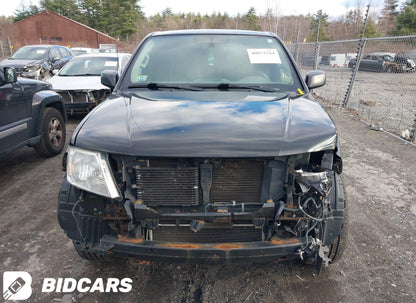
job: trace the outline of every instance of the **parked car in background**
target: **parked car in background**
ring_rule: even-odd
[[[360,61],[359,70],[367,71],[384,72],[408,72],[415,71],[415,62],[412,60],[407,58],[402,55],[393,53],[379,52],[363,55]],[[350,60],[348,67],[355,68],[356,62],[356,58]]]
[[[169,260],[252,260],[265,262],[299,258],[320,268],[334,261],[342,253],[346,205],[341,176],[342,166],[338,135],[335,125],[324,109],[313,97],[309,90],[324,86],[326,79],[323,71],[309,71],[303,79],[292,57],[282,41],[273,33],[225,30],[191,30],[152,33],[143,39],[118,82],[116,70],[102,72],[101,81],[114,91],[109,97],[86,116],[74,133],[68,148],[65,168],[67,173],[60,191],[58,205],[58,221],[81,257],[91,260],[101,260],[111,256]]]
[[[52,85],[54,91],[58,92],[63,98],[65,103],[65,107],[68,112],[72,114],[78,112],[86,112],[90,110],[106,98],[110,91],[108,87],[101,84],[101,73],[105,70],[113,70],[117,72],[117,76],[120,76],[123,70],[126,66],[131,54],[123,53],[96,53],[92,54],[81,55],[74,58],[54,76],[48,80]]]
[[[345,67],[347,66],[346,59],[346,54],[342,53],[344,54],[331,54],[330,59],[330,66],[333,67]]]
[[[399,70],[396,71],[403,72],[403,71],[410,72],[415,72],[416,70],[416,65],[414,57],[412,57],[412,53],[410,53],[400,52],[394,56],[394,62],[398,63],[400,66]]]
[[[13,151],[24,146],[34,147],[42,156],[53,156],[59,154],[62,150],[65,144],[66,132],[65,125],[66,117],[63,102],[61,96],[51,90],[51,85],[45,82],[18,77],[14,68],[8,67],[2,67],[0,70],[0,156]]]
[[[52,76],[54,70],[58,70],[64,66],[74,55],[67,47],[55,45],[31,45],[22,47],[7,59],[0,62],[0,67],[14,67],[18,76],[40,80],[46,80]]]
[[[322,65],[330,65],[330,56],[328,55],[323,55],[320,59],[320,60],[319,64]]]
[[[79,47],[74,47],[70,48],[74,55],[77,56],[85,54],[98,53],[99,53],[99,50],[97,48]]]
[[[350,61],[355,58],[357,57],[357,53],[347,53],[346,56],[346,66],[348,66]]]

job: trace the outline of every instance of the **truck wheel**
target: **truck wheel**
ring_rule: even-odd
[[[58,154],[62,151],[65,144],[66,136],[66,130],[64,120],[61,113],[55,108],[49,107],[45,109],[42,121],[41,135],[41,139],[39,144],[35,148],[37,152],[43,156],[50,157]]]
[[[75,249],[80,257],[87,260],[92,261],[97,261],[101,262],[110,260],[109,259],[109,257],[101,252],[97,251],[97,250],[83,242],[73,240],[73,244]]]

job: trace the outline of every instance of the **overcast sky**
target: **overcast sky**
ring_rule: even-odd
[[[358,2],[363,9],[370,1],[372,9],[383,6],[384,0],[289,0],[236,0],[232,1],[220,0],[210,0],[206,1],[196,0],[140,0],[139,4],[147,17],[151,16],[164,10],[165,8],[170,7],[174,13],[184,13],[191,12],[211,15],[214,12],[226,13],[231,16],[235,16],[239,13],[244,14],[252,7],[256,8],[257,15],[262,15],[266,13],[267,8],[271,8],[278,15],[294,15],[314,13],[321,9],[333,18],[344,14],[348,8],[355,8]],[[27,5],[31,3],[38,5],[39,0],[0,0],[0,15],[12,16],[22,1]]]

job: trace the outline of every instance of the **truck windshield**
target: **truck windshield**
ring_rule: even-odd
[[[142,45],[128,71],[122,85],[126,88],[132,88],[145,87],[145,83],[182,84],[204,87],[212,87],[216,84],[243,84],[247,85],[274,88],[280,91],[296,91],[301,85],[297,74],[290,59],[289,59],[280,42],[275,38],[268,36],[213,34],[186,34],[184,35],[171,35],[151,37]]]

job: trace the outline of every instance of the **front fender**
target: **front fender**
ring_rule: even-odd
[[[39,136],[41,132],[42,126],[42,120],[44,112],[46,107],[53,107],[57,109],[61,113],[63,117],[65,122],[67,122],[67,117],[62,97],[57,93],[51,90],[43,90],[45,91],[40,91],[34,94],[32,100],[32,107],[33,131],[32,137]]]

